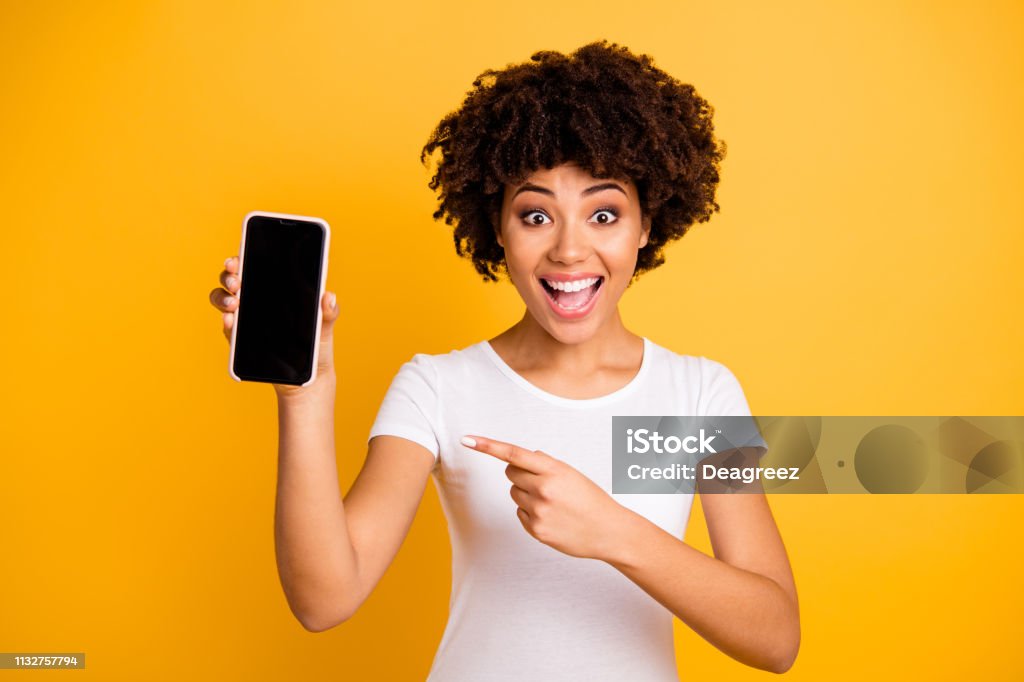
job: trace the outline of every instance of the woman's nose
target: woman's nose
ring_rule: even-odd
[[[569,222],[561,225],[554,233],[554,241],[549,256],[553,261],[569,263],[585,260],[588,254],[589,246],[585,225],[573,222]]]

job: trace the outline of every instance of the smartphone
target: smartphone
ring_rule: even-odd
[[[321,301],[326,281],[330,231],[328,223],[322,218],[253,210],[244,217],[240,253],[239,274],[241,281],[230,344],[229,373],[234,380],[305,386],[315,381],[322,319]]]

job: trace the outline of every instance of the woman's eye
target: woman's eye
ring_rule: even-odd
[[[539,210],[529,210],[521,214],[520,218],[530,225],[544,225],[552,222],[550,218],[543,212]],[[618,220],[618,213],[613,209],[607,208],[605,209],[600,209],[594,213],[592,220],[600,224],[611,224]]]
[[[594,215],[594,220],[600,224],[609,224],[614,222],[617,220],[618,216],[616,212],[610,209],[599,209]]]
[[[546,224],[551,221],[545,214],[539,211],[533,210],[522,214],[521,218],[531,225],[539,225]]]

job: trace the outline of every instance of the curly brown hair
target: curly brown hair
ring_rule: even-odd
[[[454,240],[458,256],[468,255],[485,281],[498,281],[497,273],[507,273],[503,250],[496,238],[505,184],[520,184],[534,171],[573,161],[596,177],[628,178],[636,184],[643,216],[650,219],[649,243],[639,251],[633,278],[664,263],[663,246],[683,236],[693,223],[707,221],[719,207],[714,198],[726,145],[713,135],[712,106],[687,85],[654,66],[650,56],[633,54],[627,48],[602,40],[585,45],[569,55],[553,51],[537,51],[528,61],[498,70],[488,69],[476,78],[461,107],[442,119],[421,151],[420,161],[427,165],[436,149],[442,153],[429,187],[439,191],[439,206],[432,216],[454,226]]]

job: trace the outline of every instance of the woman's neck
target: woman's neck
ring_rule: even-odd
[[[490,341],[491,345],[507,364],[518,371],[580,375],[599,372],[612,368],[626,370],[639,366],[643,351],[643,339],[625,328],[616,307],[614,314],[590,337],[575,343],[566,343],[554,337],[534,319],[527,309],[520,321]]]

